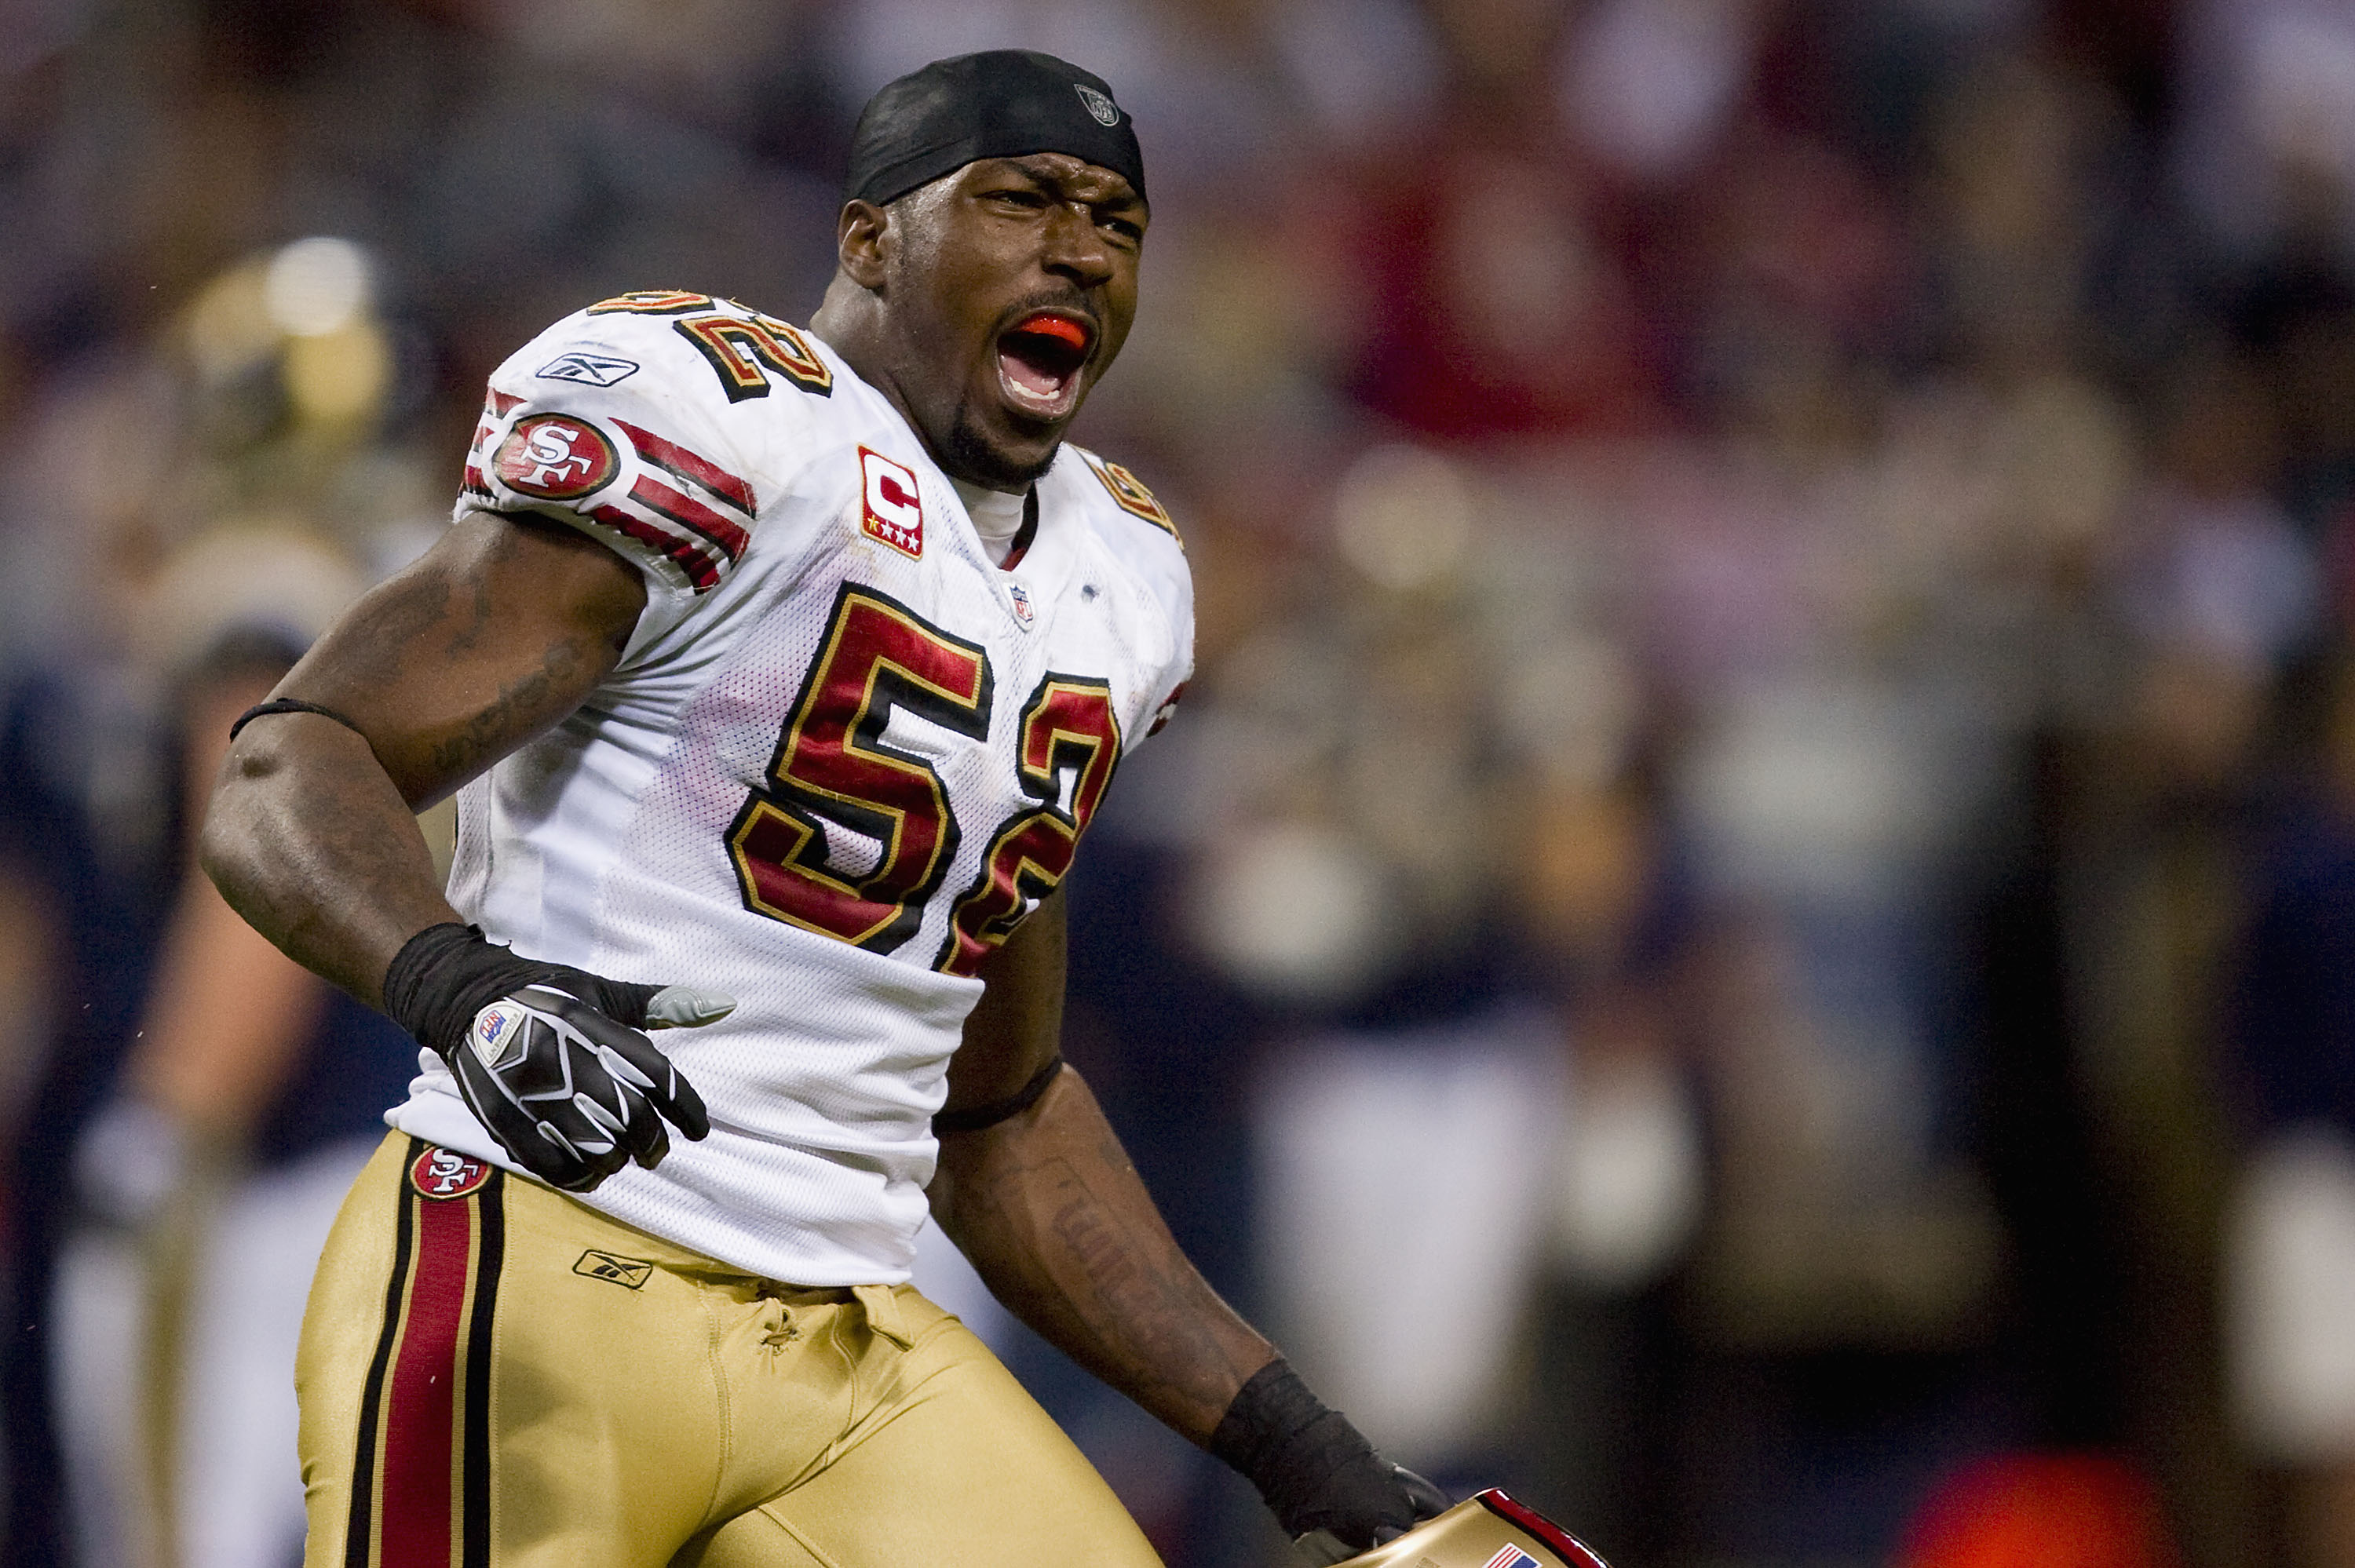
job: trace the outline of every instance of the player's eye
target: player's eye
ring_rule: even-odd
[[[1009,187],[987,193],[985,199],[1023,211],[1039,211],[1050,204],[1044,194],[1034,189],[1020,187]]]
[[[1114,217],[1098,217],[1098,225],[1133,245],[1141,243],[1144,234],[1143,227],[1131,220]]]

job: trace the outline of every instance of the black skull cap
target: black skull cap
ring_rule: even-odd
[[[1109,85],[1099,77],[1047,53],[1028,50],[992,50],[937,60],[881,88],[863,109],[853,134],[846,197],[880,206],[979,159],[1050,152],[1066,154],[1119,174],[1144,197],[1143,161],[1130,116],[1114,102]]]

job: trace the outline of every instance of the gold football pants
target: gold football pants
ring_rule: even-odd
[[[624,1226],[542,1186],[395,1133],[378,1151],[345,1202],[312,1287],[297,1367],[310,1568],[900,1568],[914,1564],[1149,1567],[1158,1561],[1103,1479],[987,1350],[963,1325],[907,1286],[807,1290],[746,1275]]]

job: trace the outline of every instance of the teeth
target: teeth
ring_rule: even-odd
[[[1059,413],[1068,402],[1075,379],[1071,375],[1055,376],[1052,389],[1040,390],[1026,384],[1022,372],[1007,363],[1007,356],[1000,356],[1000,382],[1008,398],[1020,406],[1048,414]],[[1036,375],[1035,367],[1022,366]]]

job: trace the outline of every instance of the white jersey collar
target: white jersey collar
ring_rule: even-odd
[[[1002,566],[1024,521],[1028,492],[1010,493],[983,487],[952,477],[951,482],[959,496],[990,560]]]

